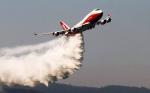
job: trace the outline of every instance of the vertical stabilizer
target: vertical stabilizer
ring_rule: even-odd
[[[66,22],[61,21],[60,20],[60,25],[63,30],[66,30],[71,28],[65,23]]]

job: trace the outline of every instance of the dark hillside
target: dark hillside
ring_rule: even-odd
[[[2,87],[2,91],[0,93],[150,93],[150,89],[144,88],[145,87],[140,88],[136,87],[118,86],[108,86],[100,88],[88,87],[82,87],[69,85],[61,84],[53,84],[48,87],[42,86],[38,86],[33,88],[25,87],[8,87],[4,86]]]

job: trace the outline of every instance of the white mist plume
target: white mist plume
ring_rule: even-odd
[[[13,48],[6,48],[0,49],[0,84],[13,85],[15,84],[28,86],[33,86],[40,83],[45,84],[47,87],[49,82],[53,82],[59,79],[67,78],[70,74],[72,74],[77,70],[78,70],[81,65],[83,50],[83,39],[81,34],[77,34],[74,36],[68,37],[64,36],[49,42],[44,43],[36,45],[24,46]]]

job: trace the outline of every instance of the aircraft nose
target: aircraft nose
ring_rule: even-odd
[[[98,13],[103,13],[103,11],[101,10],[97,10],[100,12]]]
[[[95,11],[101,10],[99,9],[95,9]]]
[[[95,12],[99,13],[103,13],[104,12],[100,9],[95,9]]]

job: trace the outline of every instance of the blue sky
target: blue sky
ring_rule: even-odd
[[[69,78],[65,80],[61,80],[58,82],[65,83],[69,83],[74,85],[91,86],[117,85],[145,86],[150,87],[150,51],[150,18],[150,11],[149,0],[94,0],[92,1],[78,0],[20,0],[1,0],[0,3],[0,47],[8,47],[24,45],[33,44],[47,41],[51,39],[47,37],[34,38],[32,35],[33,32],[48,32],[60,30],[59,24],[58,24],[60,20],[63,20],[71,26],[72,26],[79,21],[89,12],[95,8],[99,8],[103,10],[105,17],[110,11],[112,14],[112,23],[108,24],[104,26],[98,26],[94,29],[90,31],[84,32],[85,48],[85,52],[83,64],[82,68],[77,72]]]

